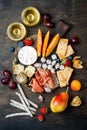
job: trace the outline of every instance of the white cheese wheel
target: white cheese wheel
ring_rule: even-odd
[[[29,46],[25,46],[21,48],[18,53],[18,58],[21,64],[22,63],[24,65],[30,65],[34,63],[35,63],[35,62],[37,59],[37,53],[35,49],[33,47]]]

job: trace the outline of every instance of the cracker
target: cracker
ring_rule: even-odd
[[[74,51],[71,45],[68,45],[65,57],[66,58],[71,55],[74,54]]]
[[[19,74],[20,72],[24,72],[24,66],[20,64],[13,64],[12,69],[13,74]]]
[[[59,80],[60,86],[60,87],[64,87],[68,85],[69,83],[69,81],[73,71],[73,69],[69,67],[65,67],[64,70],[61,70],[57,71],[57,76]]]
[[[67,51],[68,39],[62,38],[61,38],[57,47],[56,53],[61,60],[64,59]]]

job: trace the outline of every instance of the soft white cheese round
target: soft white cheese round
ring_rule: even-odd
[[[34,63],[35,63],[35,62],[37,59],[37,53],[35,49],[33,47],[29,46],[25,46],[21,48],[18,53],[18,58],[20,62],[21,63],[25,65],[30,65]]]

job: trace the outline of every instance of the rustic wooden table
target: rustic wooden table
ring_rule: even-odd
[[[25,130],[29,129],[38,130],[49,129],[49,130],[53,129],[66,130],[83,130],[87,129],[87,78],[87,42],[87,0],[53,0],[47,0],[49,1],[43,0],[23,0],[25,1],[19,0],[0,0],[0,79],[3,77],[1,73],[3,72],[3,70],[7,69],[11,70],[13,55],[10,53],[9,48],[13,46],[15,47],[17,44],[17,42],[14,42],[10,40],[7,36],[6,31],[8,25],[12,22],[17,21],[22,22],[21,19],[21,13],[23,9],[29,6],[33,6],[37,8],[38,8],[41,13],[49,13],[52,17],[52,21],[54,21],[56,26],[57,24],[59,19],[62,19],[67,22],[71,25],[71,30],[70,28],[69,32],[63,37],[70,38],[74,35],[77,35],[80,39],[80,43],[77,45],[73,45],[73,47],[75,51],[75,55],[80,55],[82,60],[84,64],[84,68],[80,70],[75,70],[74,74],[72,78],[73,79],[79,79],[82,83],[82,90],[79,92],[72,92],[70,89],[69,91],[71,99],[73,96],[78,95],[82,98],[83,102],[82,106],[77,108],[72,108],[68,106],[67,110],[62,113],[56,114],[54,114],[50,112],[46,117],[46,118],[45,122],[38,122],[36,118],[23,117],[19,117],[15,118],[5,119],[5,115],[9,114],[10,113],[18,112],[16,108],[14,108],[9,105],[10,99],[16,99],[17,101],[17,97],[15,96],[15,92],[19,90],[18,89],[14,90],[10,90],[7,86],[5,86],[0,83],[0,130]],[[48,106],[51,99],[54,95],[63,90],[58,89],[54,92],[50,94],[43,93],[45,94],[42,95],[46,98],[43,104],[38,103],[38,94],[35,94],[29,91],[28,88],[23,88],[28,98],[30,98],[41,106],[45,105]],[[42,23],[35,27],[29,27],[27,28],[29,35],[36,34],[38,30],[36,29],[41,28],[45,34],[48,30]],[[58,32],[55,25],[55,28],[50,30],[53,35],[57,33]]]

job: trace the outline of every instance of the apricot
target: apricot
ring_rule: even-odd
[[[79,91],[81,88],[81,82],[78,80],[72,80],[71,85],[70,83],[70,88],[74,91]]]

